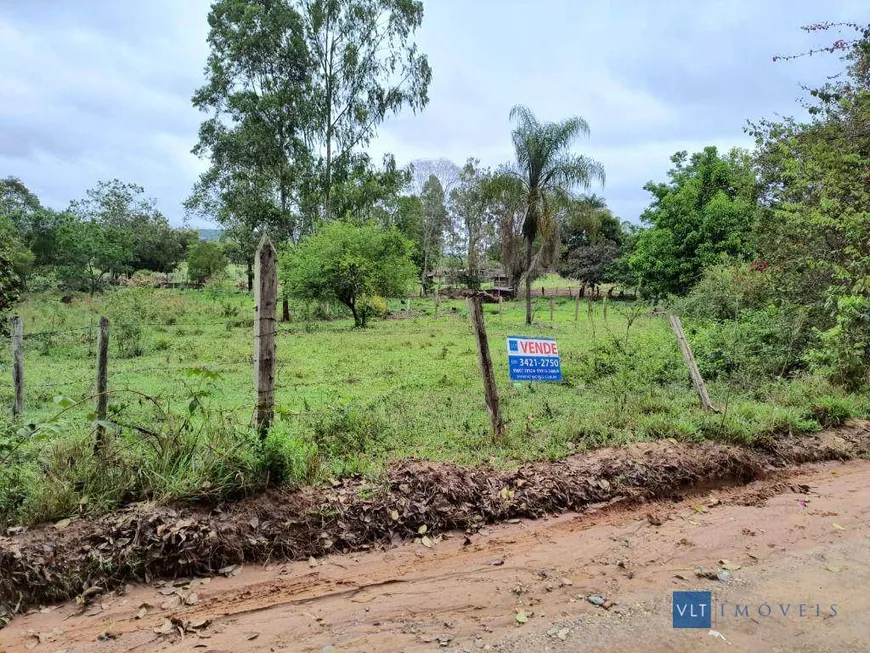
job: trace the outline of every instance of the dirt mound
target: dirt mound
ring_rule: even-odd
[[[246,562],[306,558],[330,552],[368,549],[415,537],[429,538],[436,531],[459,528],[474,529],[488,522],[560,512],[620,498],[637,501],[672,495],[695,485],[748,481],[764,475],[770,469],[796,463],[865,456],[870,452],[870,430],[863,422],[806,437],[770,440],[757,450],[718,444],[681,444],[665,441],[601,450],[560,461],[528,464],[510,472],[414,460],[396,463],[379,483],[355,478],[326,487],[267,492],[256,497],[213,508],[139,504],[92,521],[74,521],[60,529],[50,525],[0,538],[0,603],[21,608],[38,603],[48,603],[122,587],[126,582],[233,572],[233,566]]]

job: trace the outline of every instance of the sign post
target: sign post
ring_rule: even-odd
[[[508,336],[507,341],[510,377],[514,381],[531,381],[562,382],[562,376],[560,359],[555,339],[518,336]]]

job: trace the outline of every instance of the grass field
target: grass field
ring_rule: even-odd
[[[17,470],[0,494],[0,515],[28,520],[54,518],[76,507],[96,510],[126,498],[222,497],[261,485],[265,468],[284,482],[313,481],[355,472],[374,475],[391,459],[413,456],[469,464],[513,465],[530,460],[561,457],[583,449],[661,438],[749,443],[770,433],[812,431],[828,421],[868,413],[867,400],[837,392],[813,379],[770,382],[743,389],[713,381],[710,396],[726,411],[718,415],[701,412],[668,323],[639,304],[610,302],[606,321],[601,302],[582,304],[578,323],[574,323],[574,301],[556,299],[554,327],[549,326],[549,300],[537,300],[534,327],[525,327],[523,303],[484,306],[508,433],[497,443],[490,436],[474,342],[463,301],[443,302],[436,320],[431,300],[415,299],[407,316],[404,302],[391,302],[392,314],[360,331],[335,307],[338,317],[323,319],[323,308],[294,307],[292,322],[280,325],[278,340],[277,420],[263,453],[252,429],[252,299],[244,293],[124,289],[91,298],[78,296],[67,306],[54,295],[31,296],[18,308],[25,324],[26,397],[23,429],[10,424],[0,442],[0,461]],[[505,334],[555,336],[562,354],[563,384],[513,384],[508,380]],[[96,322],[101,314],[111,318],[109,385],[112,396],[110,463],[91,454]],[[0,402],[11,405],[10,358],[3,356]]]

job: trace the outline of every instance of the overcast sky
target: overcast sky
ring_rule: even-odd
[[[708,144],[751,146],[742,129],[747,119],[799,114],[800,83],[815,85],[840,66],[830,55],[773,63],[771,55],[797,52],[832,41],[833,35],[803,33],[800,25],[824,20],[868,22],[870,10],[864,0],[647,1],[635,0],[425,0],[425,19],[417,40],[434,68],[429,104],[421,114],[406,113],[383,124],[371,149],[376,158],[391,151],[402,165],[417,158],[446,157],[460,163],[471,155],[492,166],[511,159],[509,109],[516,103],[528,104],[543,120],[579,114],[591,125],[591,137],[576,148],[604,163],[608,184],[597,190],[622,219],[636,220],[649,199],[642,187],[648,180],[662,180],[675,150],[697,150]],[[173,223],[182,224],[182,203],[205,164],[191,154],[201,116],[191,107],[190,96],[204,78],[208,0],[0,0],[0,177],[18,176],[49,206],[63,208],[99,180],[117,178],[142,184]]]

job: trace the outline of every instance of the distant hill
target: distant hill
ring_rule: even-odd
[[[223,233],[221,229],[199,229],[199,239],[203,241],[210,241],[219,240],[222,234]]]

